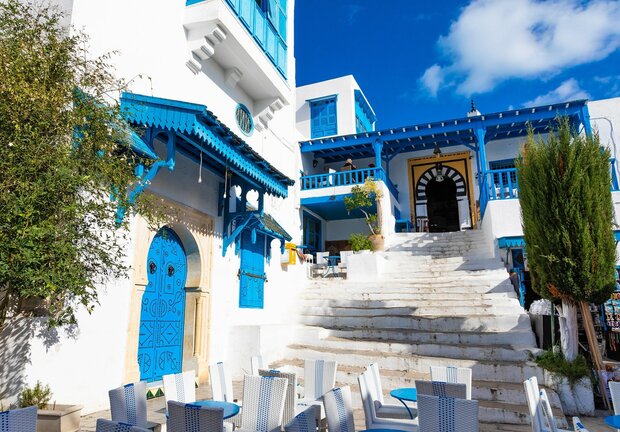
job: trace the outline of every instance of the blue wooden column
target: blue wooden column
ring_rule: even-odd
[[[578,114],[579,120],[583,126],[587,137],[592,139],[593,134],[590,119],[589,109],[588,109],[587,105],[583,105],[580,110]]]
[[[488,168],[487,163],[485,140],[486,128],[482,127],[478,127],[475,131],[478,144],[479,166],[480,171],[481,169],[481,174],[485,175]],[[479,182],[481,182],[482,178],[479,173]]]
[[[375,165],[377,169],[381,169],[383,168],[382,163],[382,155],[383,143],[381,140],[377,139],[372,144],[375,155]]]

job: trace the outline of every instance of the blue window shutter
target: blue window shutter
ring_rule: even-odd
[[[311,107],[311,137],[314,138],[337,134],[337,112],[336,99],[335,97],[331,99],[323,100],[314,102],[310,101]]]
[[[262,309],[264,306],[264,292],[265,274],[264,270],[265,256],[265,236],[256,232],[256,241],[252,243],[252,230],[248,230],[243,232],[241,240],[241,259],[239,281],[240,279],[239,308],[258,308]]]

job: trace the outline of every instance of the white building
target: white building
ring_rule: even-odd
[[[193,369],[202,383],[208,377],[208,364],[225,360],[237,378],[250,368],[250,356],[262,354],[267,361],[277,359],[291,339],[295,299],[307,280],[304,266],[280,264],[284,241],[302,244],[312,250],[346,251],[350,234],[368,232],[359,215],[347,213],[342,202],[352,186],[372,177],[380,180],[385,195],[383,232],[388,236],[397,230],[424,227],[437,231],[484,229],[489,247],[522,247],[516,173],[513,165],[529,124],[543,134],[558,114],[568,115],[575,126],[597,130],[615,157],[620,139],[620,98],[593,102],[580,101],[466,117],[378,131],[374,111],[353,77],[348,76],[295,89],[294,0],[187,0],[187,4],[170,1],[75,0],[62,2],[73,26],[89,34],[93,56],[113,51],[117,76],[130,82],[130,91],[120,97],[127,119],[143,133],[135,149],[158,159],[151,169],[142,171],[143,193],[154,193],[177,211],[160,232],[151,232],[143,218],[131,216],[131,236],[126,259],[133,267],[127,278],[102,287],[101,303],[91,315],[82,312],[76,335],[61,334],[58,339],[34,337],[24,321],[4,330],[0,352],[0,398],[11,404],[22,387],[40,380],[50,385],[58,403],[84,403],[84,413],[108,408],[107,390],[129,382],[147,379],[155,392],[163,374]],[[612,164],[615,206],[620,205],[615,160]]]

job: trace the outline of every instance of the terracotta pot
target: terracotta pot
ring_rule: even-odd
[[[384,249],[384,237],[381,235],[370,235],[369,238],[373,246],[373,250],[376,251],[383,251]]]
[[[82,406],[80,405],[65,405],[55,404],[57,405],[48,404],[45,409],[39,409],[37,417],[37,432],[75,432],[79,430],[80,426],[80,417]]]

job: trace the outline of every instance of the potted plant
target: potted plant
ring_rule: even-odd
[[[373,250],[373,245],[368,236],[361,234],[355,233],[350,235],[350,240],[351,250],[356,253],[363,253],[364,251],[368,251]]]
[[[36,384],[33,388],[26,387],[19,396],[19,403],[20,407],[38,406],[37,423],[37,432],[75,432],[79,430],[80,424],[81,405],[63,405],[54,403],[50,404],[52,393],[48,385],[43,385],[38,380]]]
[[[351,191],[351,195],[344,198],[344,203],[348,212],[359,210],[363,215],[371,233],[368,237],[372,244],[372,249],[376,251],[384,250],[384,238],[382,234],[381,201],[383,193],[378,182],[371,178],[367,178],[363,185],[357,185],[352,187]],[[377,212],[373,213],[370,208],[376,203]]]

